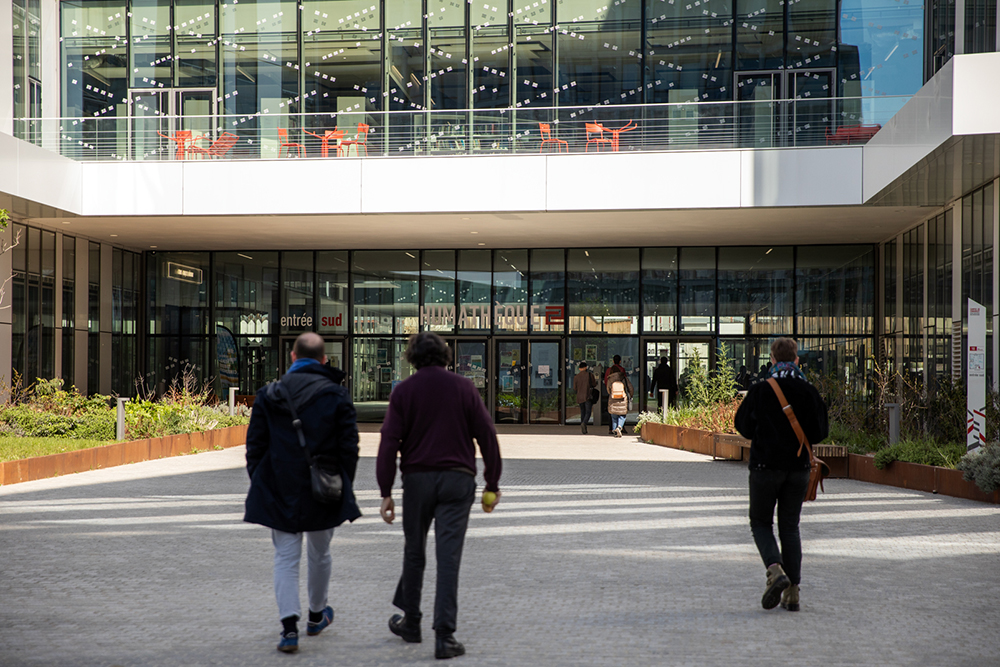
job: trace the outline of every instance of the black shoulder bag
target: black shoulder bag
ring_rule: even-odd
[[[292,402],[285,394],[283,387],[281,386],[279,398],[285,401],[291,413],[293,426],[296,431],[299,443],[310,469],[311,485],[311,494],[314,500],[326,504],[335,504],[341,501],[343,493],[343,480],[340,472],[328,472],[322,469],[309,452],[306,443],[301,421]],[[276,386],[274,394],[278,394],[280,388]]]

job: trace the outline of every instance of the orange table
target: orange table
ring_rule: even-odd
[[[340,142],[344,134],[343,130],[334,130],[336,131],[327,130],[321,135],[303,129],[304,132],[320,139],[321,141],[321,157],[328,157],[329,153],[329,143],[331,139],[335,140],[337,149],[337,155],[339,158],[342,154],[342,149],[340,145]]]
[[[617,129],[613,129],[602,126],[602,129],[611,133],[612,135],[612,152],[619,152],[619,139],[620,133],[632,130],[637,129],[637,125],[631,120],[626,124],[627,125]]]

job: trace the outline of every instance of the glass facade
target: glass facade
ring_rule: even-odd
[[[478,5],[447,0],[243,0],[67,0],[61,3],[62,115],[89,119],[66,132],[67,149],[83,141],[89,157],[154,159],[178,150],[168,137],[184,131],[211,137],[225,131],[239,136],[231,155],[246,157],[279,157],[287,150],[319,153],[326,131],[342,133],[339,140],[362,137],[385,153],[455,151],[476,146],[505,151],[504,143],[537,133],[537,122],[592,120],[593,107],[602,106],[600,121],[625,124],[644,113],[651,120],[693,121],[677,132],[702,136],[708,142],[732,126],[733,110],[711,103],[761,102],[737,120],[751,142],[766,135],[786,146],[792,141],[825,144],[824,131],[857,124],[874,112],[874,98],[913,94],[924,82],[924,2],[884,0],[797,0],[715,0],[711,2],[555,0]],[[985,45],[989,0],[968,4],[983,25],[969,36]],[[703,105],[641,111],[623,105],[694,102]],[[436,111],[432,118],[417,115],[370,116],[381,111]],[[775,99],[797,100],[795,108],[770,104]],[[517,121],[504,114],[497,109],[518,109]]]
[[[12,0],[13,60],[13,114],[15,119],[25,119],[15,123],[14,129],[15,137],[38,144],[40,138],[39,120],[42,116],[41,105],[42,67],[41,56],[41,15],[40,0]]]
[[[863,383],[866,356],[874,344],[876,246],[781,247],[620,248],[249,252],[159,252],[146,254],[148,321],[147,377],[163,385],[186,369],[249,394],[284,372],[293,338],[306,329],[320,332],[327,339],[328,355],[343,365],[361,419],[381,420],[393,385],[414,372],[403,357],[408,336],[422,330],[437,331],[454,347],[455,370],[473,379],[498,423],[566,423],[580,418],[574,397],[566,393],[579,362],[585,359],[602,374],[615,354],[621,355],[637,391],[634,412],[646,407],[650,368],[661,355],[671,357],[679,373],[697,358],[707,365],[714,363],[718,343],[725,342],[746,384],[767,361],[769,341],[777,335],[798,335],[809,364],[823,371],[845,370],[845,381]],[[240,363],[229,363],[234,348]]]

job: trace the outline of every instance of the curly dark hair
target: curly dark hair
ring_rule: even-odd
[[[440,336],[432,332],[421,332],[410,337],[406,351],[406,359],[418,370],[427,366],[446,366],[450,364],[452,359],[452,353],[450,348]]]

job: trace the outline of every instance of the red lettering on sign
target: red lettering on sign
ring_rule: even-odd
[[[563,306],[546,306],[545,311],[545,321],[546,325],[565,325],[565,310]]]

